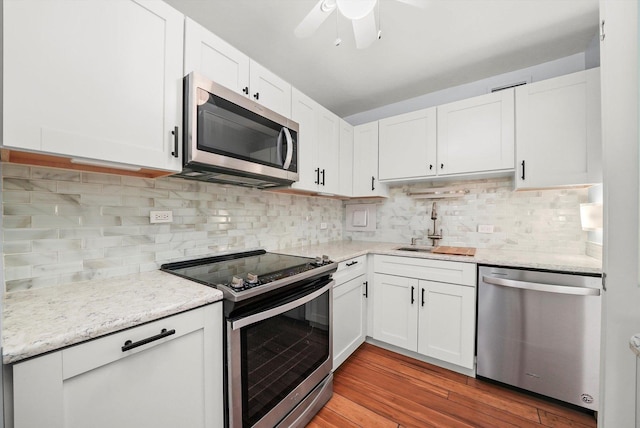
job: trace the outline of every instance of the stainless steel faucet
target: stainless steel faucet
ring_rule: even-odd
[[[436,222],[438,217],[437,212],[436,206],[436,202],[434,201],[432,205],[431,216],[432,221],[433,220],[434,224],[433,228],[433,232],[431,232],[431,229],[428,229],[428,233],[427,237],[432,240],[432,244],[434,247],[437,245],[437,241],[443,238],[443,232],[441,228],[439,234],[436,233]]]

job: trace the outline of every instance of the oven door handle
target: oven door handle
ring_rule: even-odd
[[[302,305],[311,301],[323,294],[332,288],[335,282],[333,279],[330,282],[321,288],[296,300],[274,308],[261,312],[230,322],[232,330],[237,330],[249,325],[256,323],[281,314]]]

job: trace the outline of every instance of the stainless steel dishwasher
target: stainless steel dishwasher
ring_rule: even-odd
[[[592,276],[480,266],[478,280],[477,375],[540,394],[591,410],[598,411],[599,391],[601,295],[601,279],[599,275]]]

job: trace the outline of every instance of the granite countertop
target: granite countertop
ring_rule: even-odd
[[[100,279],[52,287],[6,294],[4,299],[2,332],[3,364],[14,363],[24,359],[168,316],[221,300],[223,292],[159,270],[106,279]]]
[[[278,251],[282,253],[313,257],[320,255],[328,255],[333,261],[340,262],[365,254],[379,254],[453,261],[502,266],[552,270],[566,272],[588,274],[602,274],[602,264],[600,260],[584,255],[569,255],[535,252],[482,249],[477,249],[475,257],[401,251],[396,250],[396,248],[410,246],[406,244],[382,242],[352,241],[345,240],[322,244],[299,247],[294,247]]]

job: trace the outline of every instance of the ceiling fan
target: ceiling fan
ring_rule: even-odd
[[[320,0],[303,19],[293,32],[297,37],[302,38],[311,36],[330,15],[337,9],[340,14],[352,21],[353,29],[357,48],[362,49],[368,47],[377,39],[381,38],[381,34],[378,23],[376,22],[374,9],[380,0]],[[422,8],[426,7],[427,0],[395,0],[399,2]],[[335,45],[340,45],[340,39],[337,37]]]

